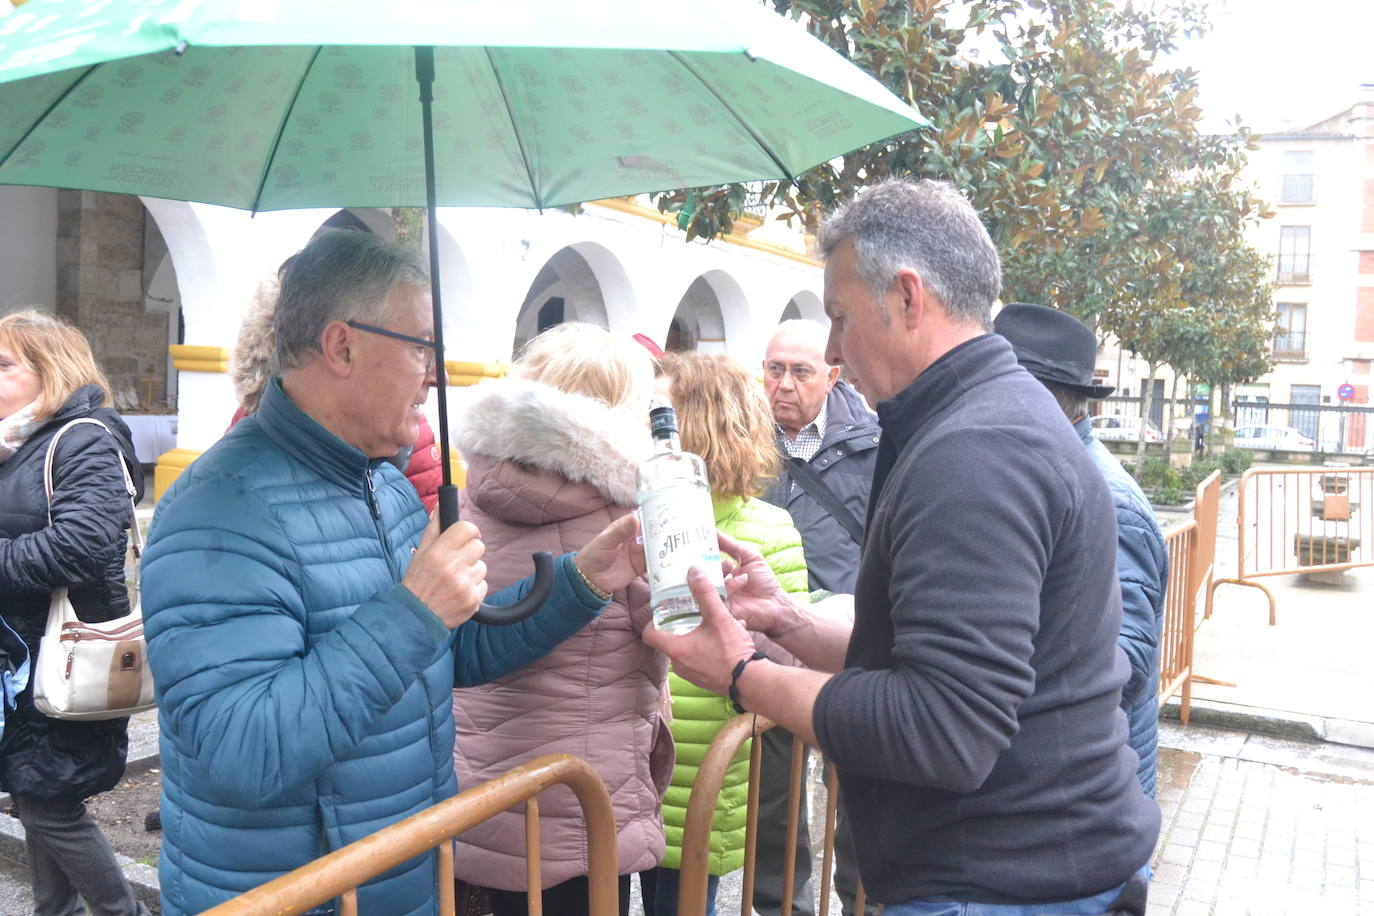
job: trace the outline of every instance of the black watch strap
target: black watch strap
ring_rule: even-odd
[[[728,689],[728,696],[734,709],[737,714],[743,714],[747,712],[739,702],[738,680],[745,668],[750,662],[758,660],[766,660],[767,656],[761,651],[756,650],[751,656],[738,662],[732,670],[731,682]]]

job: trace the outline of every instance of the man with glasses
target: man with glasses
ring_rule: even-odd
[[[762,498],[787,510],[801,533],[812,591],[852,594],[879,438],[878,420],[855,389],[839,378],[839,367],[827,365],[824,356],[828,330],[816,321],[797,319],[781,322],[767,345],[763,363],[765,392],[777,423],[777,440],[784,457],[783,472]],[[760,824],[754,907],[762,916],[781,914],[792,734],[778,726],[764,734],[760,782]],[[792,916],[811,916],[816,910],[810,881],[811,859],[806,806],[799,813],[793,887]],[[845,916],[853,914],[858,875],[843,809],[837,818],[835,882]]]
[[[487,682],[532,662],[590,621],[643,567],[633,516],[622,518],[578,552],[558,560],[552,597],[523,624],[498,629],[469,622],[487,592],[482,544],[475,526],[461,522],[441,533],[404,477],[386,460],[415,441],[421,406],[437,381],[427,273],[417,254],[365,232],[326,232],[283,266],[274,324],[274,374],[257,409],[183,473],[158,506],[144,562],[143,611],[158,699],[163,775],[161,885],[164,914],[197,913],[454,795],[452,688]],[[413,914],[435,913],[436,857],[431,851],[359,889],[361,911]],[[506,604],[528,590],[527,580],[494,597]]]

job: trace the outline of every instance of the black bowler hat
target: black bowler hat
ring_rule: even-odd
[[[1024,303],[1012,303],[1005,306],[994,319],[994,331],[1009,341],[1020,364],[1039,380],[1058,384],[1095,399],[1108,397],[1116,388],[1096,384],[1094,379],[1097,345],[1093,332],[1079,320],[1068,313],[1044,306]]]

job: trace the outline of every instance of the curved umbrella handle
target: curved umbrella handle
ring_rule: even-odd
[[[504,626],[521,622],[539,610],[548,599],[552,591],[555,576],[553,558],[549,552],[541,551],[531,555],[534,565],[534,581],[525,597],[509,605],[495,605],[484,602],[472,619],[485,625]],[[459,510],[458,488],[447,483],[439,488],[439,510],[441,531],[445,530],[458,520]]]

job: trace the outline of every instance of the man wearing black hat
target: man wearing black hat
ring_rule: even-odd
[[[1038,305],[1015,303],[1007,305],[994,320],[994,330],[1010,342],[1019,362],[1053,394],[1106,480],[1114,502],[1118,528],[1117,565],[1122,601],[1122,626],[1117,641],[1131,663],[1131,675],[1121,695],[1130,728],[1130,743],[1141,759],[1137,774],[1145,794],[1155,796],[1158,719],[1158,657],[1163,623],[1165,590],[1168,577],[1168,558],[1162,534],[1146,497],[1121,464],[1093,435],[1087,401],[1108,396],[1115,388],[1096,384],[1093,375],[1097,346],[1093,334],[1079,319],[1058,310]]]

